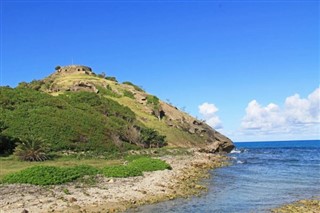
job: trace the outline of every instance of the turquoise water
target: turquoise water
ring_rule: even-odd
[[[233,212],[237,213],[246,212],[269,212],[270,209],[286,203],[298,200],[311,198],[314,196],[320,196],[320,140],[312,141],[297,141],[275,142],[258,142],[236,143],[237,149],[228,155],[232,158],[233,165],[211,171],[212,177],[206,181],[208,185],[208,192],[199,197],[194,197],[190,199],[179,199],[142,207],[131,211],[142,212],[177,212],[181,213],[190,212]]]

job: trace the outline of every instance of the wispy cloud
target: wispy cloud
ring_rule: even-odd
[[[219,109],[213,104],[211,104],[206,102],[198,106],[199,109],[199,112],[202,116],[204,120],[205,120],[207,124],[214,128],[218,129],[222,128],[222,124],[220,119],[216,114],[216,113]]]
[[[246,115],[244,116],[241,124],[242,132],[247,135],[258,134],[286,134],[290,135],[308,134],[319,135],[320,125],[320,88],[316,88],[307,98],[301,98],[299,94],[296,94],[285,99],[284,104],[282,108],[272,102],[266,106],[261,106],[256,100],[252,100],[248,105],[246,109]]]

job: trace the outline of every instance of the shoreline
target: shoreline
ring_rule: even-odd
[[[182,197],[187,197],[201,193],[206,187],[199,183],[201,179],[209,177],[209,170],[228,165],[228,157],[224,155],[203,153],[193,151],[191,154],[174,156],[170,155],[159,157],[171,165],[172,170],[167,170],[151,172],[144,172],[144,176],[125,178],[107,178],[102,176],[98,176],[93,180],[89,178],[61,185],[49,186],[39,186],[24,184],[6,184],[0,185],[0,213],[5,212],[20,213],[24,210],[31,212],[66,212],[70,213],[75,212],[120,212],[143,205],[150,204]]]
[[[287,204],[285,204],[271,210],[271,213],[312,213],[319,212],[320,210],[320,197],[312,197],[314,198],[304,200],[300,200]]]

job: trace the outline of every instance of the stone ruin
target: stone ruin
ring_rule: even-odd
[[[93,83],[89,81],[79,80],[75,80],[77,81],[73,81],[72,85],[62,86],[54,85],[56,84],[51,85],[50,92],[69,91],[89,91],[93,92],[98,93],[99,91]],[[69,65],[67,66],[61,66],[63,67],[58,66],[55,68],[56,72],[50,77],[60,76],[64,76],[78,74],[84,74],[93,76],[97,76],[96,75],[92,70],[90,67],[81,65]]]
[[[68,65],[70,66],[66,66],[60,67],[59,65],[56,69],[56,73],[63,74],[71,74],[75,73],[84,74],[92,75],[94,74],[91,68],[87,66],[79,65]]]

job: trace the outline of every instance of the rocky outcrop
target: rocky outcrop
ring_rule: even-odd
[[[165,121],[168,126],[173,127],[184,130],[190,134],[195,135],[202,138],[205,144],[200,150],[200,151],[208,153],[213,153],[224,152],[229,153],[235,147],[232,141],[228,138],[215,130],[203,121],[198,120],[187,114],[179,110],[175,107],[167,103],[161,102],[161,109],[163,110],[165,117]]]
[[[84,81],[81,81],[74,83],[74,85],[68,90],[73,91],[91,91],[96,93],[100,92],[99,91],[95,86],[94,84]]]

